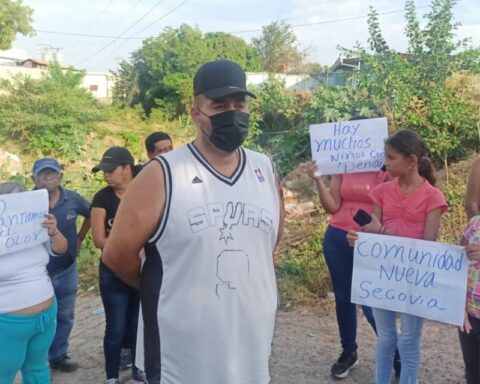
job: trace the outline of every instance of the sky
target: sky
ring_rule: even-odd
[[[33,26],[38,32],[33,38],[18,35],[12,50],[17,56],[39,57],[40,51],[47,46],[58,48],[64,57],[64,63],[88,71],[105,72],[116,68],[120,60],[129,58],[130,53],[141,46],[142,38],[157,36],[167,27],[177,28],[183,23],[197,27],[203,32],[221,31],[231,33],[250,42],[251,38],[261,36],[261,27],[275,21],[284,20],[292,26],[298,40],[298,48],[306,53],[308,61],[331,66],[339,56],[338,45],[349,49],[358,42],[367,47],[368,32],[366,18],[371,4],[380,14],[380,23],[384,36],[391,47],[399,51],[405,50],[407,43],[404,34],[404,2],[396,0],[252,0],[235,1],[213,0],[23,0],[24,4],[33,8]],[[480,7],[477,0],[459,0],[454,9],[454,19],[462,24],[457,31],[458,38],[472,37],[474,46],[480,46]],[[416,0],[418,19],[423,22],[423,15],[429,11],[430,0]],[[105,37],[88,37],[84,35],[109,36]]]

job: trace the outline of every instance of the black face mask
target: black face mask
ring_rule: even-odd
[[[226,152],[231,153],[241,146],[248,134],[249,124],[249,114],[247,113],[234,110],[229,110],[209,117],[212,125],[212,132],[208,139],[218,148]]]

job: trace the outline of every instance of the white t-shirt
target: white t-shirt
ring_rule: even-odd
[[[40,303],[47,300],[53,296],[53,289],[51,281],[47,273],[46,266],[49,260],[49,240],[48,242],[31,248],[8,254],[0,255],[0,314],[7,313],[23,309]]]

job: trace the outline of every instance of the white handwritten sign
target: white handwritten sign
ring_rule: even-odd
[[[360,233],[354,249],[354,269],[353,273],[351,298],[354,303],[406,313],[429,319],[456,325],[463,325],[466,295],[467,273],[467,264],[465,251],[463,247],[422,240],[398,237]]]
[[[27,249],[47,241],[48,237],[47,229],[40,226],[41,222],[45,219],[44,215],[48,212],[48,194],[46,189],[4,195],[0,195],[0,255],[16,252],[23,249]]]
[[[375,118],[373,119],[367,119],[351,121],[319,124],[310,125],[310,141],[311,145],[312,159],[316,161],[320,174],[338,174],[377,171],[383,166],[384,160],[384,143],[388,135],[387,118]]]

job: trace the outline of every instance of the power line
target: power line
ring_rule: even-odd
[[[72,36],[80,36],[90,38],[112,39],[136,40],[140,40],[145,38],[147,37],[126,37],[110,35],[106,35],[86,34],[70,32],[64,32],[45,30],[41,30],[37,29],[34,31],[38,33],[51,34],[57,35]]]
[[[118,19],[117,18],[117,22],[120,22],[124,17],[132,12],[143,0],[139,0],[134,4]]]
[[[107,4],[98,15],[96,18],[79,38],[71,44],[70,48],[76,45],[84,36],[86,34],[91,31],[93,27],[94,27],[104,14],[111,5],[112,5],[113,1],[114,0],[110,0]]]
[[[184,0],[184,1],[173,8],[154,21],[144,28],[132,35],[131,37],[143,32],[148,29],[155,24],[165,18],[178,9],[188,2],[190,0]],[[127,41],[128,40],[124,40],[121,44],[117,46],[114,50],[102,58],[104,60],[110,57],[124,45]]]
[[[181,7],[189,1],[190,0],[186,0],[176,6],[166,13],[159,18],[154,21],[146,27],[136,32],[133,36],[137,35],[143,32],[148,29],[155,24],[163,19],[168,16],[179,8]]]
[[[297,28],[313,26],[317,25],[334,23],[339,22],[349,21],[367,18],[370,15],[365,15],[361,16],[357,16],[345,18],[334,19],[317,22],[297,24],[291,25],[292,28]],[[246,30],[229,32],[227,32],[233,34],[242,34],[258,32],[262,32],[264,29],[254,29],[250,30]],[[405,9],[400,9],[398,10],[387,11],[377,14],[380,15],[384,15],[405,12]],[[428,8],[428,6],[423,6],[421,7],[417,7],[416,9]]]
[[[96,52],[85,59],[81,61],[76,64],[77,65],[81,64],[90,60],[106,49],[113,44],[114,44],[117,39],[123,36],[131,29],[146,17],[156,8],[161,4],[163,0],[159,0],[159,1],[152,6],[152,7],[133,23],[121,33],[118,37],[113,40],[105,45]]]
[[[82,36],[90,38],[118,39],[127,40],[143,40],[152,36],[145,36],[141,37],[139,36],[134,36],[144,30],[140,31],[133,35],[129,37],[124,37],[123,34],[117,36],[109,35],[83,34],[70,32],[55,31],[36,29],[36,33],[41,33],[58,35],[75,36]],[[333,23],[363,19],[368,17],[368,15],[363,15],[354,17],[326,20],[317,22],[297,24],[291,25],[292,28],[298,28]],[[260,28],[258,29],[235,31],[226,31],[226,33],[235,34],[240,34],[249,33],[260,32],[264,31]],[[403,12],[406,11],[403,9],[401,10],[395,10],[378,13],[379,16]],[[417,9],[429,8],[428,6],[417,7]]]

